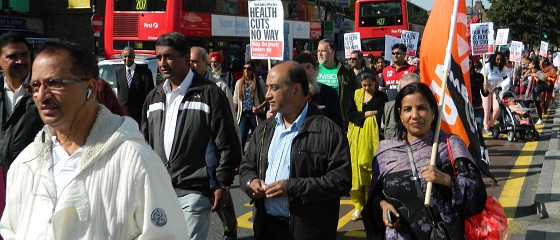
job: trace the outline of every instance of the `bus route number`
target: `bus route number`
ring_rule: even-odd
[[[147,0],[136,0],[136,10],[146,10]]]

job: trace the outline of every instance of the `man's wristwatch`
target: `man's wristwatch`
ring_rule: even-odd
[[[227,184],[220,183],[220,188],[221,188],[227,191],[228,192],[230,192],[231,186],[229,185],[225,185]]]

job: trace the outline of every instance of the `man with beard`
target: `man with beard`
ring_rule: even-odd
[[[320,64],[318,78],[317,76],[317,81],[326,85],[334,88],[338,93],[339,104],[342,111],[343,125],[343,130],[346,131],[348,123],[346,110],[348,105],[349,99],[354,91],[359,88],[361,88],[361,83],[356,78],[355,74],[350,71],[335,59],[336,47],[333,41],[326,39],[324,39],[318,42],[317,57]]]

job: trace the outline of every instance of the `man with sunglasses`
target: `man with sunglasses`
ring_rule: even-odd
[[[97,58],[90,50],[73,43],[57,40],[42,45],[33,64],[30,83],[34,101],[41,118],[46,125],[14,161],[8,173],[6,211],[0,222],[0,234],[7,239],[183,239],[187,231],[186,224],[165,168],[158,156],[146,143],[133,118],[113,114],[104,106],[97,102],[96,95],[99,73]]]
[[[384,68],[379,85],[380,83],[379,90],[386,92],[389,101],[395,100],[398,93],[398,88],[399,80],[405,75],[409,73],[414,73],[417,71],[417,67],[407,63],[406,58],[407,46],[401,43],[399,43],[392,46],[392,58],[393,64],[388,66]]]
[[[357,79],[359,79],[359,76],[367,72],[373,75],[373,73],[370,69],[365,66],[365,60],[364,60],[362,52],[355,50],[357,51],[353,51],[350,55],[350,64],[351,68],[356,76]]]

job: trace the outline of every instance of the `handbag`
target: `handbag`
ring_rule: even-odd
[[[432,229],[430,236],[430,240],[450,240],[455,239],[451,237],[448,225],[442,221],[436,222],[430,207],[426,206],[422,203],[422,205],[430,220]],[[421,189],[419,177],[414,163],[412,151],[410,145],[407,140],[406,146],[409,158],[409,162],[411,166],[413,176],[412,176],[415,186],[419,200],[422,201],[424,198],[424,194]]]
[[[486,204],[482,212],[478,214],[465,219],[465,236],[468,240],[473,239],[504,239],[507,231],[507,219],[503,208],[497,199],[493,196],[487,196]],[[457,176],[455,169],[455,162],[453,157],[449,140],[449,135],[447,135],[446,142],[454,175]]]

